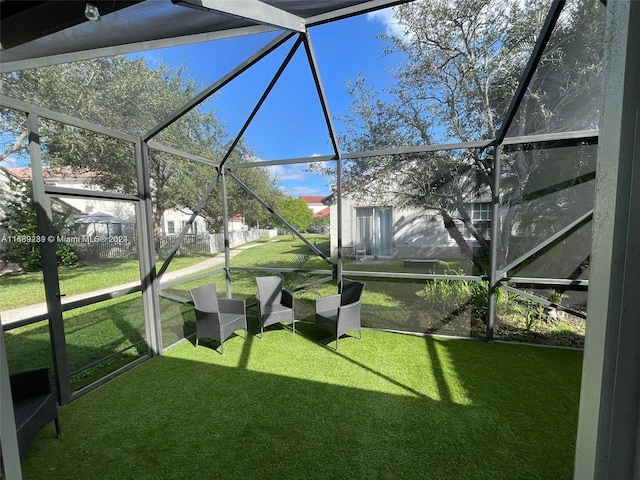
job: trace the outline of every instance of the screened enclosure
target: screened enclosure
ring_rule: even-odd
[[[213,2],[135,2],[104,8],[101,21],[79,21],[40,38],[34,32],[5,30],[5,23],[30,13],[3,1],[2,140],[8,151],[1,196],[32,201],[34,229],[33,265],[42,272],[32,294],[1,306],[9,369],[18,370],[44,363],[52,365],[60,404],[66,403],[195,333],[195,318],[188,290],[212,282],[228,298],[245,299],[249,316],[257,317],[255,276],[278,274],[296,297],[295,319],[313,323],[315,298],[339,292],[343,277],[366,282],[361,325],[373,329],[582,348],[589,323],[587,304],[591,273],[596,178],[603,163],[600,133],[605,83],[607,4],[598,0],[552,1],[533,6],[498,0],[464,6],[456,23],[437,16],[452,14],[421,2],[253,2],[248,12]],[[336,48],[336,38],[348,38],[358,19],[373,23],[379,10],[393,6],[379,50],[349,57],[349,50]],[[296,196],[320,194],[329,218],[300,220],[293,212]],[[197,81],[182,74],[208,55],[216,61]],[[2,225],[3,251],[11,253],[18,239],[7,220]],[[177,57],[188,61],[176,71],[167,66]],[[434,39],[424,24],[440,24]],[[63,77],[59,92],[46,89]],[[281,183],[291,178],[301,179],[297,187]],[[11,202],[5,201],[4,216],[10,218]],[[19,258],[5,255],[7,268]],[[376,84],[383,73],[391,79]]]
[[[334,114],[322,71],[333,81],[337,51],[327,55],[325,21],[311,22],[302,32],[254,33],[255,53],[229,61],[228,71],[205,89],[189,82],[167,103],[143,95],[134,107],[146,112],[142,117],[103,96],[118,90],[105,79],[96,87],[85,82],[92,64],[70,63],[69,88],[102,105],[71,110],[63,103],[59,113],[45,96],[40,105],[30,103],[42,93],[19,84],[31,70],[6,73],[3,102],[6,119],[24,125],[24,118],[40,140],[30,142],[27,179],[33,179],[33,198],[42,211],[38,234],[82,239],[75,250],[87,265],[139,270],[140,280],[131,275],[130,286],[106,277],[79,290],[67,285],[55,245],[40,245],[57,264],[42,260],[45,284],[56,298],[60,323],[51,333],[56,338],[61,399],[82,391],[86,369],[99,372],[93,380],[165,348],[195,332],[188,289],[214,280],[227,297],[245,298],[254,310],[254,276],[277,273],[299,297],[297,317],[313,321],[313,299],[338,288],[343,276],[367,282],[363,326],[397,331],[581,346],[585,331],[599,107],[605,6],[599,1],[554,2],[526,12],[535,16],[538,27],[523,32],[515,11],[508,14],[500,37],[482,23],[502,18],[494,6],[475,6],[461,17],[470,24],[478,23],[475,43],[446,75],[461,74],[478,52],[504,74],[481,71],[482,80],[452,84],[440,75],[417,70],[440,62],[457,44],[439,45],[427,37],[425,47],[409,34],[417,19],[436,20],[439,13],[421,5],[396,7],[395,17],[408,31],[386,34],[399,43],[394,57],[381,63],[403,70],[393,85],[375,93],[362,76],[348,84],[353,101],[347,113]],[[262,187],[256,176],[272,183],[296,166],[323,179],[329,216],[328,236],[310,234],[287,218],[286,208],[272,189]],[[102,345],[76,366],[71,318],[81,323],[82,309],[107,296],[114,307],[99,304]],[[268,238],[274,225],[292,240],[258,259],[247,253],[231,260],[229,240],[236,229],[253,231],[237,243]],[[159,98],[169,87],[146,72],[140,58],[113,57],[98,61],[115,71],[133,70],[132,82],[150,81]],[[250,145],[255,125],[273,129],[291,147],[257,155]],[[305,133],[296,126],[299,120],[324,137],[324,148],[310,157],[295,146]],[[292,81],[306,85],[299,97],[306,113],[300,119],[278,90]],[[227,113],[215,105],[225,96],[250,98],[239,118],[226,121]],[[69,206],[65,226],[47,224],[48,213]],[[176,259],[209,262],[180,277]],[[357,8],[332,20],[331,28],[349,29]],[[142,322],[122,320],[131,295],[140,303],[132,311]],[[68,290],[85,296],[68,307],[61,296]],[[173,4],[174,15],[194,16],[194,10]],[[509,49],[499,42],[515,42],[518,38],[537,39]],[[443,106],[441,88],[448,88],[449,107]],[[93,222],[94,215],[111,215],[111,221]],[[13,325],[30,324],[28,314]],[[179,46],[160,51],[160,55],[172,54]],[[215,233],[224,240],[213,248]],[[407,105],[395,106],[394,99],[404,99]],[[206,260],[218,250],[219,261]],[[11,328],[8,339],[22,334]],[[142,2],[131,9],[151,8]],[[234,121],[235,133],[224,126]]]

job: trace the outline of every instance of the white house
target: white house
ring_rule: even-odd
[[[313,213],[313,217],[315,218],[328,215],[330,214],[330,210],[322,201],[327,197],[320,195],[301,195],[299,198],[303,200],[312,211]]]
[[[122,224],[135,225],[135,209],[132,202],[72,197],[65,197],[64,202],[77,210],[76,218],[80,218],[84,215],[106,214],[122,220]],[[80,171],[69,168],[52,168],[44,167],[43,173],[46,184],[62,187],[90,190],[96,190],[100,189],[92,181],[96,174],[90,171]],[[168,209],[164,212],[160,231],[166,235],[179,234],[190,218],[191,212],[186,209]],[[206,220],[202,216],[197,216],[189,231],[190,234],[203,234],[208,232]],[[7,172],[20,180],[27,180],[31,178],[31,169],[27,167],[8,169]],[[0,189],[5,189],[9,181],[5,178],[4,180],[0,179]]]
[[[190,210],[186,209],[182,210],[174,209],[166,209],[162,218],[162,232],[166,235],[178,235],[186,225],[192,213]],[[197,215],[187,233],[195,235],[209,233],[207,226],[206,220],[200,216]]]
[[[97,199],[90,199],[75,197],[64,197],[64,202],[70,205],[79,212],[77,216],[102,213],[123,219],[123,223],[135,224],[135,210],[134,205],[129,202]],[[69,168],[56,168],[44,167],[43,172],[44,180],[47,185],[76,189],[93,190],[100,189],[91,182],[96,174],[90,171],[80,171]],[[15,177],[23,181],[31,179],[31,167],[16,168],[10,169],[7,171]],[[52,199],[53,203],[58,199]]]
[[[353,198],[345,195],[342,199],[342,243],[345,256],[381,259],[386,258],[451,260],[464,258],[463,254],[444,226],[442,218],[433,210],[403,209],[392,206],[392,201],[373,201],[366,198]],[[474,202],[466,205],[466,209],[476,227],[488,238],[490,230],[491,207],[490,198],[478,197]],[[337,255],[338,222],[337,207],[334,194],[322,199],[326,205],[330,205],[330,229],[331,255]],[[479,247],[476,241],[461,220],[455,220],[459,229],[472,249]]]

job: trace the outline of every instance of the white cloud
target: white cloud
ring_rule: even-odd
[[[328,195],[328,193],[324,190],[317,188],[301,185],[299,186],[294,186],[285,188],[286,193],[291,196],[296,198],[302,195]]]
[[[404,27],[395,20],[394,13],[394,6],[368,13],[366,15],[367,20],[381,22],[385,27],[385,32],[389,35],[399,37],[404,37],[405,35]]]
[[[308,173],[308,163],[301,163],[303,164],[280,165],[276,165],[271,167],[271,173],[280,181],[293,181],[291,180],[302,181],[307,179]]]

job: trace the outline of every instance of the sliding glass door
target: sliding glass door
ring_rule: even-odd
[[[389,207],[361,207],[356,209],[356,250],[363,251],[366,256],[371,256],[375,258],[382,256],[393,256],[392,225],[392,209]]]

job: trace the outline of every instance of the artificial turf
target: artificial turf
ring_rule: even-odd
[[[42,430],[23,460],[24,479],[337,479],[410,479],[569,479],[572,473],[582,353],[577,351],[410,336],[365,329],[362,342],[355,338],[342,339],[339,352],[313,340],[313,327],[299,323],[297,335],[277,326],[267,331],[263,340],[251,334],[246,341],[238,335],[226,341],[224,356],[213,349],[218,345],[202,343],[197,349],[187,340],[60,409],[62,435],[56,440],[52,423]]]

